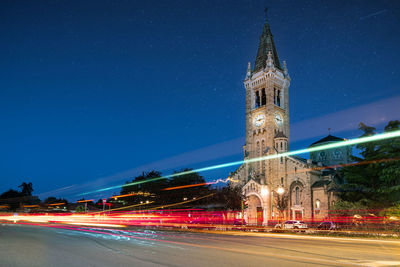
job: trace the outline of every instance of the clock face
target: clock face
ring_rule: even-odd
[[[279,112],[275,112],[274,117],[275,122],[278,126],[282,126],[283,122],[283,120],[282,116]]]
[[[258,127],[264,124],[265,120],[265,116],[264,114],[260,114],[258,115],[254,118],[253,123],[256,127]]]

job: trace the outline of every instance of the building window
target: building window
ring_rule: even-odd
[[[280,107],[281,105],[281,91],[279,90],[277,90],[277,104],[276,105]]]
[[[300,199],[300,189],[301,188],[297,187],[295,189],[295,198],[296,202],[295,200],[296,205],[299,205]]]
[[[277,99],[276,95],[277,91],[274,87],[274,102],[275,106],[277,103]]]
[[[323,151],[319,153],[319,160],[320,162],[324,162],[326,159],[326,155],[325,151]]]
[[[262,155],[264,155],[265,151],[265,143],[263,139],[262,141]],[[265,167],[265,160],[262,160],[262,171],[260,172],[264,173]]]
[[[283,177],[281,177],[281,184],[283,187]]]
[[[315,203],[315,209],[318,209],[319,211],[320,207],[320,203],[321,205],[320,200],[317,199]]]
[[[338,149],[336,149],[333,154],[333,158],[337,160],[341,158],[341,154],[342,154],[340,150]]]
[[[257,158],[261,157],[260,156],[260,143],[261,142],[257,141],[256,146],[257,146],[256,148]],[[257,172],[259,172],[259,161],[257,161],[256,164]]]
[[[262,106],[266,105],[266,95],[265,88],[263,88],[261,92],[262,92],[261,95],[261,104]]]
[[[257,109],[260,105],[260,98],[259,91],[256,92],[255,106]]]

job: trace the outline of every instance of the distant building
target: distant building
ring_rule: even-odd
[[[315,162],[320,163],[325,166],[331,166],[345,164],[349,163],[349,158],[351,154],[351,147],[347,146],[345,147],[341,147],[328,150],[319,151],[310,153],[310,157],[314,163]],[[310,147],[312,147],[334,143],[340,141],[344,141],[345,139],[333,136],[329,134],[329,135],[311,144]]]
[[[328,215],[328,211],[338,198],[334,190],[337,177],[335,168],[321,168],[327,166],[348,163],[350,152],[349,148],[345,147],[331,150],[312,152],[309,160],[294,156],[288,156],[260,161],[255,161],[241,165],[230,177],[238,183],[236,185],[241,186],[244,194],[247,198],[248,207],[245,212],[247,224],[266,224],[270,221],[277,220],[280,215],[278,207],[279,199],[287,198],[288,204],[283,214],[285,219],[312,220],[321,220]],[[251,160],[262,156],[275,155],[290,151],[289,97],[290,77],[285,61],[281,65],[269,23],[266,18],[260,39],[254,69],[249,62],[244,83],[246,99],[246,143],[243,148],[245,160]],[[312,147],[323,144],[344,140],[330,135],[310,145]]]

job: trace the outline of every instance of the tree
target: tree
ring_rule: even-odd
[[[33,191],[33,187],[31,182],[28,183],[24,182],[22,184],[17,187],[21,188],[21,192],[23,196],[31,196]]]
[[[161,199],[161,190],[167,187],[167,178],[162,177],[162,173],[154,170],[148,172],[144,172],[140,175],[136,177],[131,181],[127,181],[125,185],[121,189],[121,195],[130,194],[132,193],[136,195],[125,197],[122,199],[129,204],[135,204],[149,200],[159,202]]]
[[[352,160],[358,164],[351,166],[344,167],[341,172],[345,179],[345,183],[340,188],[342,193],[341,196],[344,201],[355,202],[359,202],[369,207],[382,208],[390,206],[395,203],[400,201],[400,138],[394,138],[359,144],[355,147],[360,151],[360,156],[352,156]],[[362,137],[367,136],[371,136],[375,134],[375,128],[360,123],[359,129],[363,132]],[[400,130],[400,121],[390,121],[383,131],[387,132]]]
[[[10,210],[14,211],[18,208],[19,208],[21,197],[21,193],[15,190],[11,189],[5,192],[0,195],[0,203],[3,204],[8,204]]]
[[[43,203],[46,204],[64,203],[66,203],[67,205],[68,201],[67,200],[63,198],[49,197],[45,199]]]
[[[174,171],[173,176],[167,180],[167,188],[177,188],[173,190],[162,191],[162,195],[163,199],[162,204],[170,204],[177,203],[189,200],[193,200],[200,197],[204,196],[210,193],[210,186],[206,184],[204,177],[199,174],[191,169],[186,168],[179,171]],[[204,203],[207,201],[203,199],[195,202],[196,206],[200,203]],[[188,185],[196,185],[198,186],[184,188]],[[194,204],[186,204],[191,206]]]
[[[164,205],[173,204],[189,200],[192,200],[210,193],[210,189],[203,177],[199,174],[191,169],[181,169],[183,170],[173,172],[172,177],[168,178],[162,176],[161,172],[156,171],[144,172],[131,181],[127,181],[125,185],[121,189],[121,194],[123,195],[132,193],[135,195],[122,198],[129,205],[136,204],[147,201],[152,201],[154,205],[160,206]],[[203,203],[204,199],[196,202],[196,204]],[[188,185],[196,185],[198,186],[184,188]]]
[[[212,190],[214,194],[208,201],[209,204],[216,204],[220,206],[223,210],[240,211],[242,207],[242,202],[244,198],[241,188],[238,186],[232,186],[229,182],[226,186]]]
[[[11,189],[5,192],[0,195],[0,203],[4,203],[9,205],[10,209],[11,210],[15,210],[19,208],[21,203],[22,204],[36,204],[40,203],[40,199],[36,196],[32,196],[33,188],[32,183],[30,182],[28,183],[24,182],[19,186],[17,187],[21,188],[21,191],[18,191]]]
[[[279,218],[282,218],[286,209],[287,209],[289,202],[289,194],[287,193],[279,194],[278,192],[276,195],[276,206],[279,213]]]

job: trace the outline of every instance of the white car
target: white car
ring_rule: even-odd
[[[308,227],[303,221],[293,220],[288,220],[290,221],[285,221],[283,224],[283,228],[286,229],[307,229]],[[275,228],[282,228],[282,226],[281,224],[277,224],[276,226],[275,224]]]

